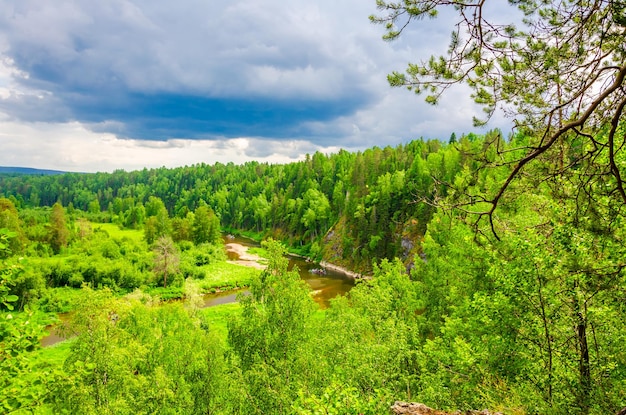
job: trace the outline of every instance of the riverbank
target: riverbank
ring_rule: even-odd
[[[259,269],[265,269],[267,266],[259,262],[263,260],[263,258],[257,255],[248,253],[248,247],[242,244],[234,242],[225,243],[226,252],[237,258],[228,260],[229,263],[252,267]],[[336,273],[341,274],[353,280],[371,279],[371,276],[364,275],[325,261],[321,261],[319,264],[321,268],[332,271]],[[287,255],[294,258],[306,259],[306,257],[292,253],[288,253]]]
[[[351,271],[347,269],[337,265],[329,263],[325,261],[322,261],[318,264],[323,268],[338,273],[342,274],[349,278],[353,280],[368,280],[372,278],[371,276],[365,275]]]
[[[248,247],[241,244],[232,242],[225,244],[225,247],[227,254],[231,254],[238,259],[230,259],[226,262],[233,264],[241,265],[255,268],[260,269],[265,269],[267,266],[259,262],[263,260],[263,258],[257,255],[248,253]]]

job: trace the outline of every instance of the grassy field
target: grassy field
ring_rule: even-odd
[[[222,341],[222,344],[226,344],[228,332],[228,322],[231,317],[240,311],[240,303],[230,303],[228,304],[223,304],[211,307],[205,308],[200,311],[204,318],[209,325],[209,331],[213,333],[216,337]]]
[[[73,339],[69,339],[62,342],[46,347],[39,349],[33,353],[33,361],[39,363],[46,363],[52,365],[50,366],[61,368],[65,360],[68,356],[70,352],[70,348],[74,340]]]
[[[252,277],[258,274],[260,271],[254,268],[226,262],[217,262],[200,267],[205,274],[205,278],[197,281],[204,292],[214,292],[218,290],[231,290],[237,288],[247,287]]]
[[[207,292],[213,292],[217,290],[226,290],[248,286],[251,277],[257,274],[259,271],[253,268],[224,262],[218,262],[199,267],[205,275],[204,279],[200,280],[200,286]],[[120,239],[127,238],[135,242],[140,243],[144,241],[144,235],[143,230],[121,229],[115,224],[105,224],[92,224],[94,231],[98,229],[105,231],[112,238],[120,240]],[[257,250],[260,256],[264,256],[265,250],[261,248],[251,248]]]
[[[140,243],[144,241],[144,234],[143,230],[125,229],[121,229],[118,225],[109,223],[92,223],[92,228],[94,231],[101,230],[105,231],[110,237],[116,239],[120,240],[126,238],[132,240],[133,242]]]

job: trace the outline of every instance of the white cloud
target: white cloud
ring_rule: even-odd
[[[367,15],[373,11],[373,3],[353,2],[348,10],[337,7],[336,2],[295,0],[288,2],[273,0],[242,0],[230,2],[182,1],[175,4],[165,0],[140,1],[114,0],[103,2],[85,2],[77,0],[60,0],[53,3],[42,3],[36,0],[22,0],[0,10],[1,36],[19,63],[35,71],[39,65],[53,63],[64,72],[53,75],[65,78],[63,82],[91,88],[118,82],[133,90],[144,91],[188,89],[220,96],[242,94],[262,81],[253,77],[260,67],[273,67],[279,72],[311,68],[325,78],[324,68],[330,67],[337,72],[351,73],[368,57],[353,53],[355,33],[365,34],[371,41],[379,32],[367,22]],[[281,88],[282,94],[288,94],[293,83],[275,84],[273,79],[269,79],[272,89]],[[379,48],[383,45],[373,44],[369,48]],[[299,95],[301,89],[292,92]]]
[[[341,148],[361,149],[374,145],[393,145],[420,137],[448,138],[451,132],[470,132],[472,116],[482,114],[472,103],[466,88],[451,90],[436,108],[426,105],[421,98],[401,89],[391,89],[386,82],[386,74],[446,49],[451,29],[449,14],[410,26],[400,40],[387,44],[380,39],[384,28],[369,23],[368,15],[376,12],[374,0],[316,0],[243,0],[221,1],[191,0],[111,0],[107,1],[57,0],[53,2],[24,0],[0,3],[0,103],[5,115],[0,114],[0,165],[19,165],[77,171],[92,171],[233,161],[238,163],[253,159],[288,162],[318,150],[326,152]],[[195,136],[218,136],[213,140],[192,141],[176,135],[165,141],[126,140],[114,136],[128,134],[128,124],[153,125],[149,113],[133,112],[133,101],[126,98],[135,93],[156,94],[162,92],[210,97],[268,100],[308,99],[346,108],[317,117],[303,117],[306,122],[291,127],[300,136],[279,140],[272,136],[219,139],[221,132],[201,134]],[[507,126],[507,121],[496,117],[492,126]],[[106,118],[93,116],[102,108],[108,111]],[[184,119],[184,113],[177,113],[173,120]],[[160,107],[160,117],[170,109]]]
[[[156,167],[175,167],[200,163],[213,164],[217,162],[225,163],[232,162],[239,164],[254,160],[272,163],[285,163],[303,159],[305,154],[320,151],[326,153],[338,151],[337,147],[322,147],[306,141],[293,140],[289,141],[263,140],[252,138],[242,138],[215,140],[199,140],[173,139],[165,141],[153,141],[120,139],[111,134],[97,133],[88,130],[78,123],[53,124],[41,123],[27,124],[0,120],[0,140],[3,150],[0,154],[0,166],[18,166],[81,172],[112,171],[118,169],[133,170]]]

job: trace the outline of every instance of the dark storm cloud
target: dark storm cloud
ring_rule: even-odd
[[[94,0],[10,0],[0,2],[0,164],[87,171],[167,165],[172,166],[210,160],[243,162],[253,157],[281,163],[311,152],[393,145],[420,137],[448,139],[452,131],[460,133],[472,131],[472,117],[482,113],[473,105],[466,88],[450,90],[436,107],[425,105],[421,99],[401,89],[390,89],[385,75],[446,50],[454,22],[451,14],[442,13],[438,19],[414,22],[397,42],[386,43],[381,40],[382,28],[369,23],[368,15],[376,12],[375,0],[177,0]],[[490,15],[506,20],[507,2],[489,10]],[[500,120],[490,126],[500,127],[507,124]]]
[[[100,123],[113,118],[124,125],[116,134],[130,138],[161,140],[180,137],[197,139],[230,138],[241,136],[283,138],[311,135],[309,129],[304,127],[303,123],[313,120],[323,122],[351,112],[364,102],[355,97],[332,103],[320,100],[279,100],[267,98],[246,99],[236,98],[211,98],[164,93],[155,95],[139,94],[129,94],[123,97],[125,102],[118,101],[110,105],[88,102],[76,103],[76,107],[80,109],[81,119],[87,123]]]
[[[4,54],[23,75],[14,78],[22,93],[12,94],[0,102],[0,110],[21,121],[65,122],[74,120],[127,137],[145,139],[233,137],[242,135],[278,138],[315,136],[306,126],[308,122],[325,122],[348,115],[369,104],[377,92],[368,90],[368,73],[358,69],[358,62],[349,57],[364,39],[356,37],[332,40],[337,34],[333,16],[325,16],[319,7],[303,2],[213,2],[187,0],[173,5],[167,1],[133,1],[115,0],[107,2],[62,1],[45,3],[26,0],[1,6],[0,27],[5,46]]]

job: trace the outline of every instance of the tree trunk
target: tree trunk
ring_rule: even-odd
[[[541,314],[541,316],[544,329],[544,333],[546,342],[547,364],[548,378],[548,399],[550,403],[552,403],[553,387],[552,383],[553,371],[553,360],[552,341],[552,337],[550,331],[550,323],[548,320],[545,308],[545,303],[542,290],[543,286],[542,279],[538,274],[539,292],[538,291]]]
[[[578,321],[577,326],[577,336],[579,348],[579,366],[580,386],[578,402],[582,414],[588,414],[590,404],[591,378],[589,354],[586,329],[587,325],[586,319],[580,311],[577,314]]]
[[[164,288],[168,287],[167,286],[167,280],[168,266],[168,262],[167,260],[168,258],[166,253],[164,260]]]

